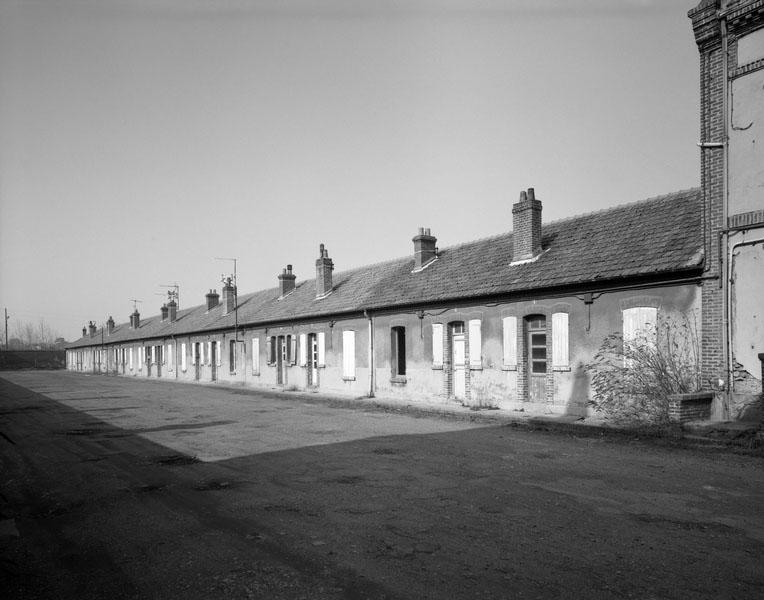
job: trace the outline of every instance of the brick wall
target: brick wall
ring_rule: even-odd
[[[711,413],[711,406],[713,398],[713,393],[709,392],[692,394],[683,394],[673,395],[669,397],[669,419],[673,422],[684,422],[694,420],[709,420]]]

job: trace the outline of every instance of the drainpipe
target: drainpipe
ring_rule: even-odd
[[[719,16],[720,20],[722,51],[722,75],[723,95],[722,113],[723,123],[723,134],[722,197],[722,227],[726,230],[728,226],[729,176],[729,128],[728,124],[730,88],[728,78],[729,53],[727,23],[727,2],[722,2],[721,11]],[[724,324],[725,328],[726,338],[723,348],[723,357],[726,369],[726,386],[727,394],[732,391],[732,348],[730,312],[731,284],[728,277],[720,278],[726,288],[722,293],[723,303],[723,319],[728,321]],[[731,266],[728,260],[726,267],[727,273],[731,276]],[[727,246],[729,246],[729,235],[725,237]]]
[[[375,374],[374,353],[374,335],[373,318],[369,312],[364,309],[364,315],[368,320],[368,339],[369,337],[368,350],[369,378],[368,385],[368,397],[372,399],[375,395],[375,379],[374,372]]]

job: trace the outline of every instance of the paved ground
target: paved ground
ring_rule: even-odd
[[[12,598],[764,598],[764,462],[761,458],[694,450],[661,448],[639,441],[531,432],[503,426],[346,408],[300,397],[55,372],[16,372],[0,377],[0,591]]]

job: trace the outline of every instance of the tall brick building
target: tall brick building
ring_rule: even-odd
[[[706,257],[702,296],[703,316],[703,370],[710,385],[720,390],[733,417],[744,406],[755,401],[755,395],[761,391],[759,354],[764,351],[764,0],[704,0],[689,12],[700,55],[700,137],[704,243]]]

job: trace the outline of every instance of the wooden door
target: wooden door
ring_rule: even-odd
[[[546,403],[547,345],[546,320],[544,316],[537,316],[528,319],[527,352],[529,400],[536,403]]]
[[[465,371],[466,367],[465,360],[465,350],[466,344],[465,333],[453,333],[452,346],[452,373],[453,393],[454,399],[464,400],[466,396],[466,378]]]

